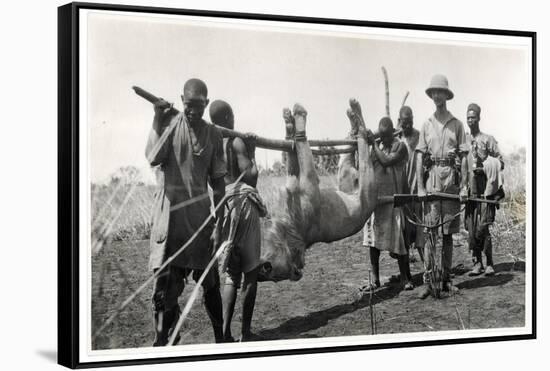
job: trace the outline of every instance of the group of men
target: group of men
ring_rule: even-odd
[[[470,135],[466,134],[463,123],[447,110],[447,101],[455,97],[444,75],[435,75],[425,92],[434,103],[436,110],[424,123],[419,131],[413,128],[413,114],[410,107],[403,106],[399,112],[398,125],[401,130],[401,138],[395,138],[393,124],[387,116],[379,122],[380,143],[374,146],[376,176],[379,184],[379,196],[391,195],[400,193],[417,194],[419,202],[393,208],[393,204],[379,204],[375,210],[372,231],[365,227],[365,234],[373,232],[374,236],[366,236],[364,244],[369,246],[371,266],[374,275],[369,288],[374,289],[380,287],[379,268],[380,251],[388,251],[398,262],[401,281],[404,289],[413,290],[409,265],[409,250],[414,245],[422,252],[421,257],[424,261],[423,286],[418,296],[424,299],[432,294],[434,280],[440,280],[444,291],[454,292],[458,290],[452,283],[451,276],[453,249],[453,234],[460,232],[460,203],[453,200],[442,200],[422,203],[428,193],[439,192],[459,195],[461,200],[472,198],[498,200],[503,197],[502,180],[503,160],[494,137],[480,131],[481,108],[475,102],[469,105],[466,113]],[[493,275],[492,243],[489,227],[494,221],[496,205],[480,202],[467,202],[464,216],[465,226],[469,233],[469,248],[472,252],[473,267],[469,275]],[[440,229],[442,234],[441,275],[436,277],[435,266],[435,241]],[[482,261],[482,252],[486,254],[486,268]]]
[[[206,83],[198,79],[190,79],[185,83],[182,96],[183,112],[177,112],[165,100],[159,100],[155,105],[155,114],[146,149],[146,157],[152,166],[159,166],[163,175],[163,182],[155,199],[150,243],[151,247],[149,267],[156,275],[152,299],[155,334],[154,347],[167,345],[181,314],[178,299],[183,291],[187,277],[191,275],[197,282],[204,272],[205,278],[202,282],[204,304],[212,325],[216,342],[234,342],[231,332],[231,324],[238,288],[242,285],[242,321],[241,340],[250,340],[253,336],[250,329],[256,294],[261,242],[260,217],[265,215],[266,210],[255,188],[258,174],[254,158],[254,141],[239,138],[223,139],[219,129],[203,120],[203,114],[209,103]],[[225,101],[215,101],[209,106],[212,123],[232,129],[234,120],[231,108]],[[223,265],[226,278],[222,298],[219,273],[217,268],[204,271],[223,239],[225,244]],[[211,218],[212,205],[218,205],[215,221]],[[208,194],[208,184],[213,192],[212,202]],[[159,271],[168,259],[173,260]],[[177,343],[180,338],[177,334],[173,343]]]
[[[265,216],[266,210],[256,189],[258,174],[254,158],[254,139],[224,138],[217,127],[206,122],[202,117],[209,103],[207,85],[199,79],[190,79],[185,83],[182,96],[183,112],[177,112],[163,99],[155,104],[155,114],[146,149],[146,156],[151,165],[160,167],[163,181],[154,202],[149,268],[156,272],[152,300],[155,335],[154,346],[167,345],[181,314],[178,299],[190,274],[196,282],[203,273],[206,277],[202,282],[204,304],[212,325],[216,342],[232,342],[231,324],[238,290],[242,285],[242,317],[241,340],[252,340],[251,323],[256,295],[261,243],[260,217]],[[393,123],[389,118],[383,118],[379,123],[380,142],[373,145],[377,181],[379,185],[379,196],[400,193],[417,194],[420,199],[432,191],[496,198],[501,190],[497,179],[503,163],[495,139],[479,130],[480,108],[474,104],[468,106],[467,115],[471,138],[467,139],[463,124],[447,110],[446,102],[454,97],[444,76],[435,75],[426,93],[436,105],[436,112],[422,125],[420,132],[413,128],[413,112],[408,106],[400,109],[398,125],[402,130],[402,138],[395,138]],[[375,211],[374,221],[375,243],[369,248],[374,277],[373,286],[380,287],[378,262],[381,250],[387,250],[397,259],[404,289],[413,289],[407,252],[413,242],[420,247],[426,240],[424,231],[406,223],[405,214],[410,216],[422,212],[414,208],[395,208],[390,204],[380,204]],[[490,236],[488,228],[494,217],[494,207],[487,205],[470,205],[467,210],[466,224],[471,233],[470,244],[474,259],[473,275],[483,273],[481,255],[484,250],[487,258],[485,274],[494,274]],[[452,234],[459,231],[459,203],[450,201],[426,203],[424,219],[434,223],[442,221],[443,242],[442,261],[444,288],[453,290],[450,279],[453,243]],[[215,124],[233,130],[234,120],[232,108],[225,101],[215,101],[210,106],[210,119]],[[221,291],[218,268],[204,271],[223,240],[226,247],[221,266],[226,277]],[[434,244],[425,243],[424,251],[425,267],[424,282],[429,283],[434,265]],[[426,284],[420,296],[427,297],[430,293],[430,285]],[[220,205],[215,214],[212,219],[212,205]],[[207,196],[209,184],[213,193],[212,200]],[[498,167],[492,160],[497,157]]]

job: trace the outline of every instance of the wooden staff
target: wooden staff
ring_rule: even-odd
[[[405,106],[406,101],[409,95],[409,91],[407,91],[404,97],[402,102],[401,107]]]
[[[385,105],[386,113],[387,117],[390,117],[390,112],[389,93],[389,84],[387,71],[383,65],[382,67],[382,71],[384,76],[385,86]]]

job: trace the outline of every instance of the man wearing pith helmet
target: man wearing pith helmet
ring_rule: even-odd
[[[416,150],[418,195],[421,200],[426,196],[427,192],[441,192],[455,194],[460,194],[462,198],[467,196],[466,177],[466,157],[469,148],[467,141],[463,123],[456,118],[447,108],[447,101],[453,99],[454,95],[445,76],[440,74],[435,74],[425,92],[433,102],[436,110],[422,125]],[[424,220],[429,225],[444,224],[437,229],[442,229],[442,249],[441,258],[443,291],[455,291],[459,290],[451,282],[451,274],[453,247],[452,235],[459,232],[460,222],[460,203],[445,200],[426,203],[424,210]],[[432,285],[436,277],[434,270],[436,252],[434,244],[430,243],[430,238],[426,238],[424,253],[425,263],[424,286],[420,292],[420,297],[425,298],[432,293]],[[428,160],[431,165],[428,171],[427,180],[424,184],[424,165]],[[427,232],[432,234],[434,242],[438,232],[433,229]]]
[[[182,99],[184,111],[175,114],[167,102],[161,99],[155,105],[155,114],[146,149],[146,158],[152,166],[159,166],[163,176],[163,181],[156,195],[152,213],[149,268],[158,274],[154,283],[152,299],[155,337],[153,346],[167,345],[180,316],[179,297],[183,291],[188,276],[192,275],[197,282],[209,263],[220,239],[224,208],[220,207],[216,215],[216,224],[212,220],[203,228],[203,224],[210,216],[211,204],[207,188],[209,182],[212,188],[214,204],[218,204],[224,198],[226,166],[223,154],[223,140],[220,130],[202,119],[205,109],[209,103],[206,84],[198,79],[190,79],[184,85]],[[208,271],[202,284],[205,309],[211,320],[216,342],[223,342],[222,320],[222,307],[217,266]],[[166,267],[159,271],[168,259],[173,259]],[[179,337],[176,333],[175,344]]]

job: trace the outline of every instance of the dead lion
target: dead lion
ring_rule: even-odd
[[[292,114],[288,108],[283,111],[283,117],[285,121],[287,137],[295,140],[295,151],[287,153],[287,178],[283,197],[284,209],[279,216],[275,217],[267,231],[261,258],[262,263],[259,274],[259,280],[264,281],[299,280],[302,276],[302,270],[305,264],[304,258],[305,250],[317,242],[334,242],[359,232],[376,207],[377,193],[373,164],[367,145],[373,141],[372,132],[366,130],[359,103],[352,98],[347,113],[350,120],[352,135],[357,137],[358,171],[354,169],[355,154],[344,155],[339,165],[339,189],[320,189],[318,176],[314,167],[313,156],[305,135],[307,111],[300,105],[296,103]],[[356,192],[350,193],[356,187]]]

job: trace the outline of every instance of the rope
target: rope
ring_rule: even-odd
[[[410,210],[408,206],[405,206],[408,210],[417,220],[412,220],[407,214],[406,217],[407,221],[412,224],[416,226],[419,226],[430,229],[434,229],[444,225],[451,222],[461,214],[465,209],[465,207],[462,207],[459,212],[455,214],[449,219],[440,223],[435,224],[431,225],[425,224],[422,222],[418,221],[418,216],[414,213],[415,212]]]
[[[213,212],[208,216],[199,228],[184,245],[164,262],[139,288],[122,303],[119,307],[103,324],[98,330],[96,330],[92,336],[92,341],[94,341],[113,321],[122,311],[127,306],[136,298],[138,294],[144,290],[154,279],[158,277],[163,270],[193,242],[200,233],[208,224],[219,208],[223,206],[228,196],[226,194],[215,207]],[[240,181],[245,174],[247,170],[244,170],[240,175],[235,182],[236,183],[240,182]]]

